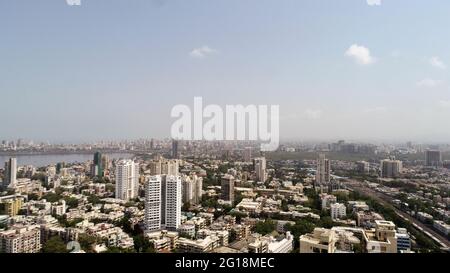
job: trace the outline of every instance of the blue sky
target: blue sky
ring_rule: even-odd
[[[324,139],[444,141],[450,137],[450,90],[449,86],[450,52],[448,48],[450,36],[450,1],[382,0],[380,5],[369,5],[366,0],[153,0],[81,0],[81,6],[68,6],[64,0],[0,0],[0,86],[2,122],[0,138],[19,138],[56,141],[72,141],[169,136],[171,123],[170,110],[177,103],[192,105],[194,96],[203,96],[205,104],[279,104],[281,115],[281,138]]]

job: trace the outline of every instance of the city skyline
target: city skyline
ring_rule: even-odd
[[[150,269],[171,272],[290,272],[310,265],[317,270],[343,271],[375,264],[385,271],[425,264],[441,266],[444,257],[450,253],[450,126],[450,50],[450,1],[437,0],[134,0],[2,0],[0,4],[0,254],[9,265],[21,265],[21,256],[28,255],[26,264],[36,270],[46,254],[60,254],[60,262],[69,265],[74,253],[92,270],[115,271],[150,264]],[[120,255],[131,262],[112,261],[109,254]],[[394,258],[395,263],[384,263],[382,256]]]
[[[170,109],[177,104],[191,105],[194,96],[202,96],[207,104],[280,104],[280,140],[312,140],[347,139],[365,141],[390,141],[445,142],[450,136],[450,130],[444,125],[450,114],[449,78],[447,68],[450,58],[446,46],[450,32],[446,28],[448,3],[441,1],[378,1],[355,0],[349,1],[210,1],[135,1],[131,4],[123,1],[85,1],[79,6],[69,6],[63,1],[18,2],[6,1],[0,3],[0,27],[5,37],[0,45],[1,72],[0,87],[3,103],[2,139],[24,138],[55,142],[80,142],[104,139],[121,139],[149,137],[170,137]]]
[[[406,160],[406,165],[392,157],[376,162],[336,160],[332,163],[321,153],[315,160],[269,160],[269,165],[278,169],[266,170],[266,157],[254,157],[254,164],[243,164],[238,159],[245,159],[248,155],[244,149],[232,160],[211,160],[208,154],[191,160],[167,159],[157,154],[151,159],[137,156],[132,160],[120,160],[111,164],[110,159],[99,153],[92,153],[93,159],[81,164],[53,165],[38,169],[33,166],[17,166],[13,157],[5,164],[4,178],[17,173],[21,175],[16,182],[4,184],[0,199],[1,224],[0,229],[0,250],[7,253],[70,252],[62,246],[70,240],[82,241],[81,235],[107,239],[101,244],[84,246],[79,249],[71,249],[71,253],[98,253],[102,252],[141,253],[155,252],[160,253],[297,253],[411,253],[448,251],[448,211],[443,208],[450,200],[444,188],[437,191],[448,180],[435,180],[427,175],[449,177],[450,161],[443,161],[439,152],[430,150],[424,161]],[[8,220],[24,217],[24,207],[27,212],[27,224]],[[307,221],[311,232],[297,229]],[[342,177],[335,174],[345,171],[351,177]],[[418,232],[425,234],[432,240],[417,236]],[[345,143],[339,142],[334,148],[341,149]],[[291,179],[280,182],[278,175]],[[418,203],[408,204],[410,198],[414,198]],[[391,210],[386,207],[387,202],[393,204]],[[208,176],[208,172],[215,172],[217,176]],[[74,188],[81,190],[81,194],[73,192]],[[371,182],[360,178],[364,174]],[[417,200],[425,200],[432,203],[425,204]],[[394,217],[393,222],[383,217]],[[207,180],[207,188],[203,184],[203,179]],[[140,240],[144,240],[148,243],[141,245]],[[308,211],[302,213],[293,208]],[[301,217],[303,221],[291,221]],[[415,223],[413,229],[409,222]],[[75,222],[76,228],[70,227]],[[80,175],[87,179],[81,180]],[[403,178],[394,180],[388,178]]]

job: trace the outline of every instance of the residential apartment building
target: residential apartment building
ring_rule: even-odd
[[[172,231],[176,231],[181,224],[182,191],[181,180],[181,176],[159,175],[159,176],[146,177],[145,188],[146,197],[145,206],[145,223],[147,231],[154,231],[164,229]]]
[[[344,204],[338,203],[333,203],[335,204],[331,204],[330,208],[331,218],[334,220],[341,219],[345,217],[346,217],[346,207]]]
[[[31,226],[25,226],[13,227],[9,230],[0,232],[0,252],[9,253],[36,253],[40,252],[42,246],[40,236],[41,233],[39,225],[33,225]]]
[[[127,201],[134,198],[138,197],[139,181],[139,164],[134,162],[133,160],[121,160],[117,163],[115,176],[116,182],[116,198]]]
[[[300,236],[300,253],[333,253],[336,251],[336,247],[337,237],[335,231],[327,229],[321,228],[315,228],[312,234],[308,234]]]

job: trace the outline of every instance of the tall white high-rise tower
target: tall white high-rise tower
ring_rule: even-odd
[[[164,229],[176,231],[181,224],[182,191],[181,176],[160,175],[148,177],[146,180],[145,191],[146,196],[145,207],[145,220],[146,230],[151,231]]]
[[[117,163],[115,176],[116,180],[116,198],[128,201],[129,200],[138,197],[139,181],[139,164],[134,162],[133,160],[121,160]]]

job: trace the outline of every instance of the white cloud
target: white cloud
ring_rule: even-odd
[[[384,113],[388,111],[388,109],[386,107],[378,106],[379,107],[365,108],[363,112],[366,113],[371,113],[369,114],[378,113]]]
[[[432,88],[436,87],[442,83],[442,81],[436,80],[430,78],[426,78],[416,83],[417,86],[420,87]]]
[[[439,106],[440,106],[444,108],[450,108],[450,100],[441,100],[438,102]]]
[[[72,6],[80,6],[81,4],[81,0],[66,0],[67,5]]]
[[[196,48],[192,50],[189,54],[191,57],[196,58],[204,58],[212,54],[214,54],[218,52],[218,50],[210,48],[209,46],[201,46],[203,47]]]
[[[366,0],[367,4],[371,6],[380,6],[382,3],[382,1],[380,0]]]
[[[441,69],[446,69],[446,65],[441,61],[439,57],[433,56],[435,57],[430,58],[429,63],[434,67]]]
[[[319,119],[321,118],[323,113],[322,110],[318,109],[306,109],[305,112],[305,116],[306,118],[314,120]]]
[[[346,51],[345,55],[354,59],[358,64],[363,65],[369,65],[375,62],[375,58],[371,56],[370,50],[364,46],[360,46],[356,44],[354,44]]]

